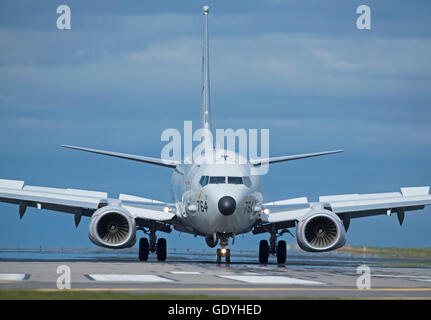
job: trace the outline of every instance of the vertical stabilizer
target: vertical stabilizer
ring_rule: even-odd
[[[212,130],[211,125],[210,100],[210,96],[209,61],[209,52],[208,29],[208,21],[209,7],[204,5],[203,10],[204,19],[203,32],[203,45],[202,68],[202,112],[201,117],[202,123],[202,127],[211,131]]]

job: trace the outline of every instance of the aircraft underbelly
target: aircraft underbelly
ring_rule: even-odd
[[[214,233],[229,233],[238,234],[243,233],[249,231],[255,220],[250,218],[250,216],[245,213],[245,208],[239,207],[232,216],[227,217],[222,215],[218,212],[209,212],[203,213],[188,217],[189,221],[196,230],[202,233],[210,235]]]

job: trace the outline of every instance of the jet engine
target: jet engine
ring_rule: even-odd
[[[107,205],[97,210],[92,216],[89,225],[89,231],[88,231],[90,240],[95,244],[102,247],[117,249],[125,248],[133,246],[136,241],[136,227],[135,220],[127,210],[115,205]]]
[[[319,252],[335,250],[343,246],[346,241],[345,231],[341,220],[337,215],[330,211],[324,209],[317,211],[312,211],[306,215],[297,225],[296,231],[298,244],[303,251],[314,252]]]

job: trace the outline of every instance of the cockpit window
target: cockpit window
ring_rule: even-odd
[[[214,176],[209,178],[209,183],[212,184],[224,184],[226,180],[227,179],[223,176]]]
[[[230,177],[229,175],[228,180],[228,184],[243,184],[243,178],[241,177]]]
[[[208,184],[209,176],[202,176],[199,182],[202,187],[206,186]]]
[[[243,176],[243,181],[245,186],[249,188],[250,188],[252,184],[251,181],[250,177],[249,176],[245,176],[244,178]]]

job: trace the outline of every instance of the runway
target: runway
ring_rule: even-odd
[[[57,281],[61,274],[56,271],[61,264],[70,267],[71,290],[98,291],[113,291],[137,293],[159,293],[203,295],[229,297],[270,298],[336,298],[431,299],[431,261],[413,261],[420,266],[411,267],[412,261],[397,259],[388,259],[366,256],[356,256],[343,253],[307,254],[294,250],[288,250],[288,259],[286,265],[277,265],[273,257],[267,265],[257,264],[257,251],[232,250],[232,263],[228,265],[215,263],[215,251],[209,249],[203,250],[170,250],[167,262],[157,262],[153,256],[146,262],[138,262],[135,250],[123,251],[87,250],[0,250],[0,289],[34,289],[42,291],[57,290]],[[363,264],[370,268],[369,289],[358,289],[357,282],[362,273],[357,273],[357,268]]]

